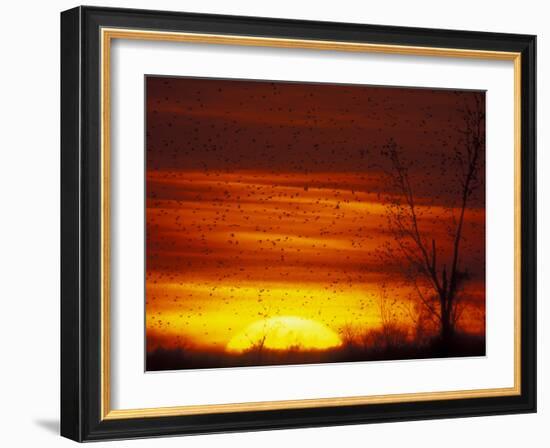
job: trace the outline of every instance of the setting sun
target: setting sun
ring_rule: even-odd
[[[225,349],[231,352],[241,352],[260,347],[265,349],[278,350],[298,349],[305,350],[321,350],[341,346],[341,340],[336,333],[321,323],[312,320],[291,316],[280,316],[256,321],[232,338]]]

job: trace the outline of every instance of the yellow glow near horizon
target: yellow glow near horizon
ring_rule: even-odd
[[[295,348],[303,350],[322,350],[337,347],[342,344],[340,337],[328,327],[319,322],[295,316],[280,316],[255,321],[231,339],[225,349],[230,352],[242,352],[260,346],[266,349],[277,350],[287,350]]]

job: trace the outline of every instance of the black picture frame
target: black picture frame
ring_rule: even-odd
[[[61,435],[79,441],[289,428],[536,412],[536,61],[536,36],[526,35],[321,22],[92,7],[78,7],[61,13]],[[318,407],[136,418],[102,419],[101,404],[101,210],[100,31],[103,27],[325,41],[383,44],[521,53],[521,299],[520,303],[521,339],[521,394],[512,396],[435,400],[412,402]]]

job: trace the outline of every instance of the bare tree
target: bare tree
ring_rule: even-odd
[[[412,285],[420,302],[438,323],[441,340],[444,346],[452,337],[463,309],[460,304],[459,293],[464,282],[468,277],[468,273],[461,264],[461,246],[464,236],[464,223],[465,213],[472,195],[480,184],[479,174],[485,146],[485,116],[483,96],[473,95],[474,100],[467,102],[462,110],[463,124],[457,130],[460,136],[459,141],[453,148],[442,151],[445,155],[442,164],[446,181],[456,183],[452,191],[456,194],[452,205],[446,209],[449,214],[447,221],[451,223],[445,237],[446,241],[438,241],[437,237],[422,228],[422,219],[426,217],[428,207],[419,203],[414,191],[410,169],[412,165],[403,159],[399,145],[392,139],[382,149],[382,154],[389,163],[389,168],[384,171],[395,192],[389,199],[387,207],[387,216],[393,243],[386,244],[383,250],[386,256],[399,261],[399,266],[408,283]],[[441,247],[448,248],[445,255],[439,253]],[[439,222],[444,222],[444,218],[438,217]]]
[[[251,338],[246,332],[245,335],[249,342],[250,346],[246,351],[250,354],[256,355],[256,362],[260,363],[263,359],[266,348],[267,339],[273,331],[273,328],[268,326],[268,319],[278,314],[278,312],[273,312],[268,304],[260,296],[257,301],[261,307],[261,311],[258,311],[257,315],[262,318],[262,329],[260,334]]]

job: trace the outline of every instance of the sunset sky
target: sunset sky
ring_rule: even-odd
[[[184,78],[147,77],[146,303],[147,350],[188,346],[225,349],[237,343],[246,329],[273,317],[292,317],[327,329],[327,340],[349,325],[372,329],[380,325],[379,300],[383,286],[402,307],[395,307],[400,319],[407,321],[405,310],[412,292],[394,265],[383,263],[376,251],[391,238],[387,226],[385,199],[394,192],[385,175],[385,161],[379,149],[392,138],[411,164],[410,171],[419,211],[419,225],[439,243],[441,257],[449,256],[448,230],[458,203],[456,173],[448,168],[449,149],[461,144],[461,109],[483,92],[455,92],[446,90]],[[484,174],[466,212],[461,263],[467,267],[470,277],[463,295],[467,307],[459,324],[463,330],[478,334],[484,332],[485,274]]]

